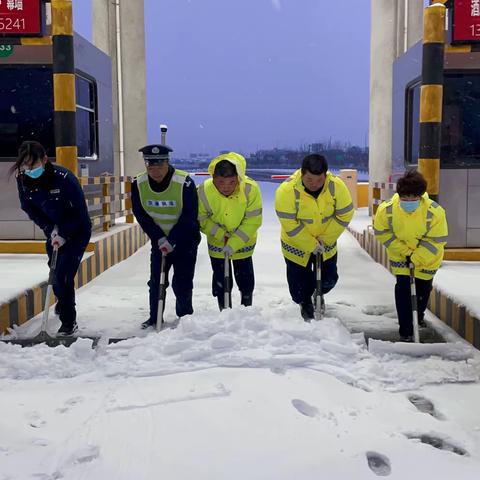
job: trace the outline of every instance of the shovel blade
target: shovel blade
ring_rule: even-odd
[[[456,361],[465,360],[473,357],[473,350],[460,342],[452,343],[425,343],[395,342],[372,339],[368,341],[368,349],[371,354],[380,356],[392,354],[416,357],[424,357],[435,356]]]

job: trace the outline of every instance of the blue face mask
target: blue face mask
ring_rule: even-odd
[[[408,201],[406,201],[400,200],[400,206],[405,212],[410,213],[414,212],[419,206],[420,204],[420,200]]]
[[[31,170],[25,170],[24,173],[28,176],[33,179],[38,179],[43,173],[45,169],[44,166],[41,166]]]

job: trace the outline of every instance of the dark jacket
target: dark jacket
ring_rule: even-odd
[[[197,191],[193,180],[187,176],[183,189],[183,205],[182,212],[177,222],[171,230],[167,237],[159,225],[155,223],[152,217],[143,209],[136,180],[132,184],[131,198],[132,202],[132,210],[138,222],[153,243],[157,243],[159,239],[166,236],[172,246],[185,247],[195,246],[199,244],[200,240],[200,229],[198,221],[198,202]],[[155,182],[149,176],[149,184],[153,191],[157,192],[161,192],[167,189],[169,185],[175,169],[170,165],[169,170],[164,180],[160,183]]]
[[[47,162],[44,173],[37,179],[33,179],[21,172],[17,177],[17,183],[21,207],[33,222],[42,229],[48,239],[55,225],[58,227],[58,234],[66,240],[82,239],[91,236],[91,223],[88,212],[83,191],[75,175],[66,168]]]

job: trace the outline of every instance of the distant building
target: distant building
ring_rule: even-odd
[[[310,153],[316,153],[324,155],[332,168],[354,168],[364,170],[368,170],[368,161],[369,153],[368,148],[363,148],[356,146],[349,146],[336,143],[334,147],[329,147],[322,143],[312,143],[305,149],[301,148],[297,150],[291,149],[282,149],[260,150],[250,155],[248,163],[250,168],[299,168],[304,157]]]

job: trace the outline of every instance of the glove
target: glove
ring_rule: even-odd
[[[318,240],[317,238],[317,244],[312,253],[316,255],[316,254],[320,254],[324,252],[325,250],[325,245],[322,240]]]
[[[53,247],[59,248],[63,246],[66,242],[66,240],[57,233],[56,232],[54,236],[52,231],[51,243]]]
[[[57,235],[58,235],[58,227],[55,225],[50,235],[51,240],[52,239]]]
[[[162,254],[166,255],[172,252],[174,248],[167,239],[168,238],[164,237],[158,240],[158,246]]]
[[[226,245],[228,241],[228,240],[231,236],[232,235],[228,232],[227,231],[224,235],[224,245]]]
[[[225,245],[222,250],[225,256],[226,257],[230,257],[232,256],[234,252],[232,247],[228,245]]]

